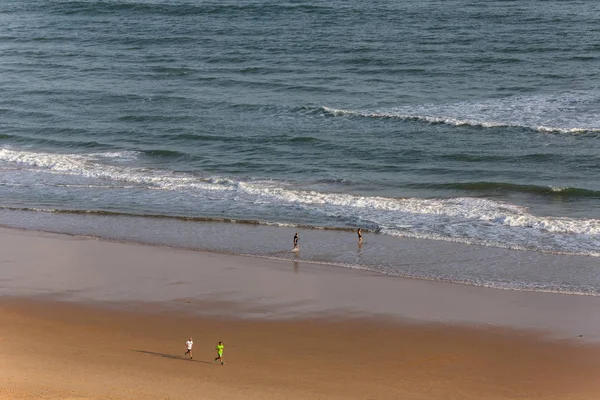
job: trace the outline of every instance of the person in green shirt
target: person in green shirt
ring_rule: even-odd
[[[215,349],[217,350],[217,356],[215,359],[215,361],[220,360],[222,366],[224,364],[223,359],[223,354],[224,346],[220,340],[218,343],[218,344]]]

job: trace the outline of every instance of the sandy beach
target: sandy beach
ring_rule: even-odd
[[[70,304],[6,299],[1,302],[2,329],[0,345],[2,356],[0,397],[8,399],[184,399],[190,398],[223,399],[449,399],[594,399],[599,388],[600,354],[597,348],[561,343],[544,343],[534,335],[529,336],[522,333],[401,324],[388,324],[371,320],[350,320],[333,322],[322,319],[275,322],[238,321],[187,317],[182,315],[112,311]],[[214,345],[218,339],[226,343],[225,366],[213,363]],[[195,339],[194,360],[190,361],[183,356],[184,342],[190,334]]]
[[[103,241],[87,238],[14,230],[1,230],[2,253],[0,275],[0,398],[5,399],[476,399],[595,399],[600,388],[600,349],[592,335],[600,306],[594,297],[504,291],[433,282],[398,279],[314,265],[286,263],[260,259]],[[225,345],[225,366],[214,362],[214,345],[221,339]],[[194,337],[194,361],[184,358],[184,344],[188,337]]]
[[[465,329],[435,325],[386,324],[381,321],[362,319],[335,321],[320,319],[274,322],[239,321],[189,317],[164,313],[122,312],[72,304],[4,299],[0,305],[2,323],[0,347],[2,356],[0,397],[8,399],[186,399],[192,398],[215,399],[538,399],[594,399],[600,387],[600,351],[596,348],[565,343],[541,342],[537,336],[515,332]],[[225,343],[224,366],[213,362],[214,346],[219,339]],[[193,362],[184,357],[184,343],[191,334],[195,342]]]
[[[600,400],[600,139],[600,1],[412,0],[403,1],[9,0],[0,2],[0,400]],[[214,358],[219,341],[224,342],[224,364]],[[193,337],[192,360],[186,349]]]

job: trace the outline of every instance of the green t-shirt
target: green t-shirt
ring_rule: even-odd
[[[220,355],[221,354],[223,353],[224,345],[220,344],[216,346],[216,349]]]

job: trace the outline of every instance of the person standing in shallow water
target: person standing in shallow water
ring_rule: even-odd
[[[299,250],[299,244],[298,246],[299,237],[298,233],[295,233],[293,241],[293,249],[294,251]]]
[[[361,244],[362,242],[362,232],[361,228],[358,228],[357,231],[358,239],[358,243]]]

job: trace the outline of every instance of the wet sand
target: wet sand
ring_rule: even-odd
[[[61,235],[4,229],[0,231],[0,398],[5,399],[222,399],[595,399],[600,388],[600,349],[595,336],[600,318],[600,300],[594,297],[506,291],[435,282],[402,279],[332,267],[111,242]],[[212,363],[214,346],[219,339],[225,343],[225,366]],[[194,338],[194,362],[184,359],[184,343],[190,335]]]
[[[324,229],[306,229],[297,227],[271,226],[237,223],[185,221],[174,219],[45,212],[12,211],[0,208],[0,221],[3,226],[78,235],[86,235],[117,240],[214,252],[251,255],[306,264],[310,262],[357,268],[389,276],[434,279],[506,289],[530,289],[579,294],[600,293],[600,277],[597,257],[553,254],[530,251],[518,251],[490,246],[479,246],[453,242],[399,237],[365,231],[363,246],[358,246],[355,232]],[[300,233],[300,253],[291,252],[294,232]],[[308,268],[304,266],[300,272]]]
[[[329,315],[391,318],[425,323],[434,322],[537,330],[542,334],[559,338],[577,338],[582,334],[586,340],[600,340],[600,297],[503,290],[440,282],[384,276],[371,272],[301,262],[272,260],[144,245],[110,242],[82,237],[8,229],[0,229],[0,296],[48,296],[65,301],[126,305],[143,302],[205,316],[217,315],[248,319],[283,319]]]

